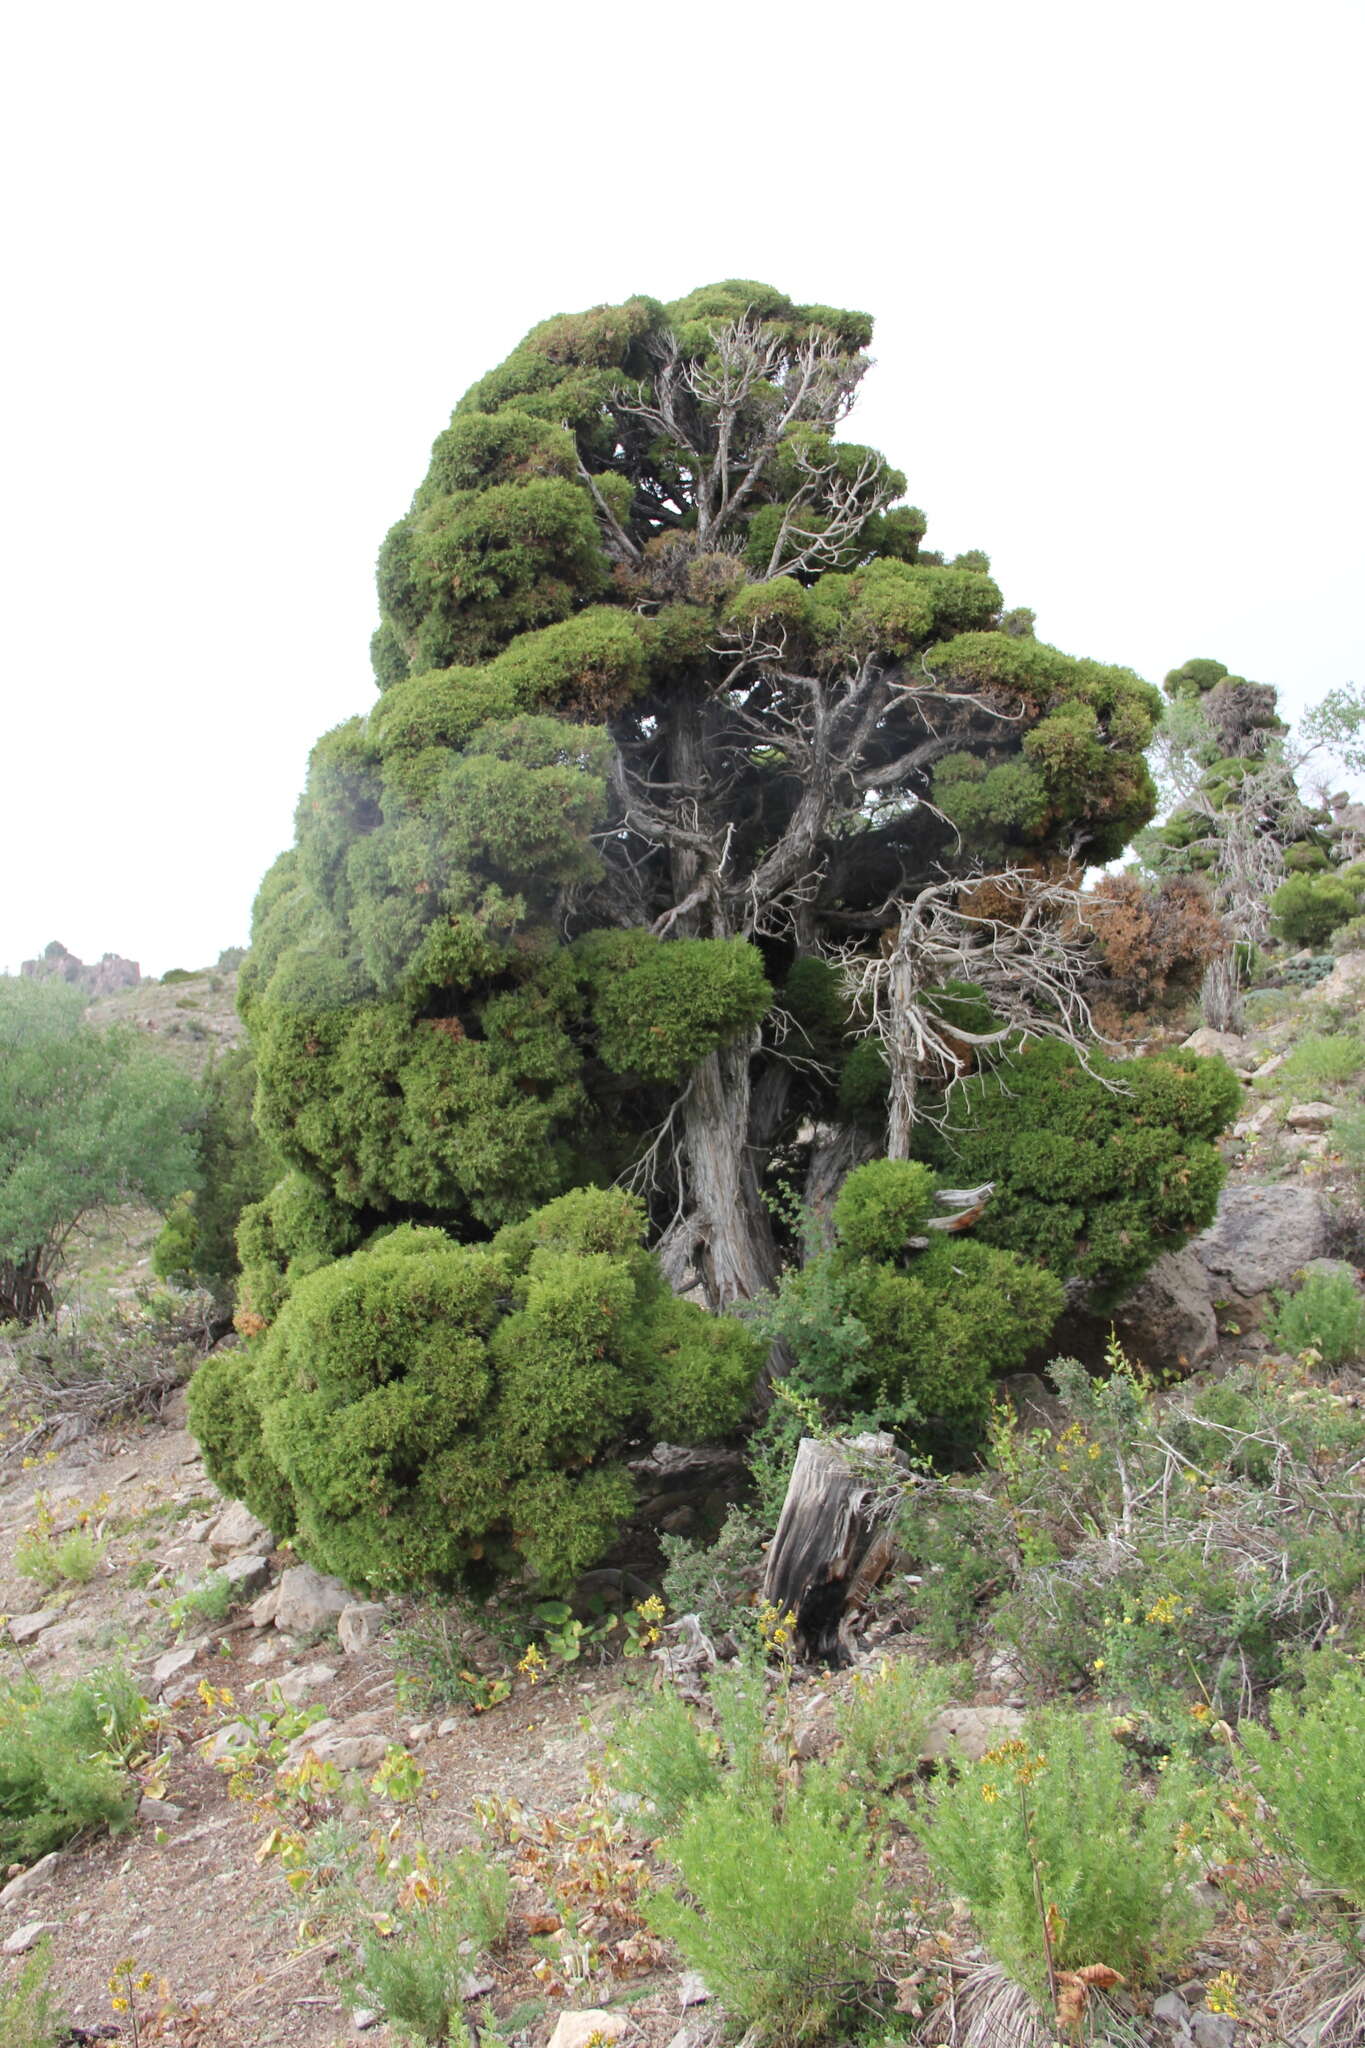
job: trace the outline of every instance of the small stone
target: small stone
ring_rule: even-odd
[[[269,1561],[265,1555],[248,1553],[231,1556],[221,1567],[221,1576],[229,1582],[237,1595],[242,1596],[254,1592],[263,1584],[269,1573]]]
[[[451,1735],[461,1728],[462,1723],[459,1717],[453,1716],[447,1716],[439,1724],[436,1731],[438,1736],[443,1738]]]
[[[258,1629],[269,1626],[275,1619],[279,1600],[279,1587],[277,1584],[261,1594],[252,1604],[247,1611],[247,1619],[252,1627]]]
[[[278,1689],[282,1698],[291,1705],[298,1705],[308,1693],[318,1691],[336,1677],[336,1668],[326,1663],[319,1662],[306,1665],[289,1673],[278,1681]]]
[[[241,1750],[250,1746],[254,1739],[252,1730],[243,1722],[237,1721],[225,1724],[214,1733],[204,1753],[207,1761],[214,1763],[225,1760]]]
[[[144,1795],[140,1800],[137,1811],[139,1821],[150,1824],[166,1824],[181,1818],[182,1809],[173,1803],[150,1795]]]
[[[1190,2008],[1178,1992],[1171,1991],[1163,1994],[1154,2002],[1152,2009],[1153,2017],[1189,2040]]]
[[[272,1548],[271,1531],[240,1502],[234,1502],[212,1524],[208,1537],[210,1549],[223,1554],[241,1551],[268,1551]]]
[[[378,2024],[382,2014],[377,2010],[361,2007],[353,2008],[352,2019],[353,2026],[356,2031],[367,2031]]]
[[[282,1647],[268,1639],[248,1653],[247,1662],[253,1666],[262,1666],[277,1663],[285,1653]]]
[[[163,1653],[152,1668],[151,1680],[153,1688],[159,1692],[174,1678],[192,1664],[205,1643],[206,1638],[198,1638]]]
[[[23,1615],[14,1615],[9,1618],[8,1631],[11,1641],[17,1645],[29,1642],[59,1619],[60,1609],[45,1609]]]
[[[420,1747],[430,1739],[433,1731],[433,1725],[430,1721],[411,1725],[406,1732],[406,1739],[409,1746],[413,1748]]]
[[[461,1976],[460,1989],[461,2001],[467,2001],[489,1995],[496,1989],[496,1981],[491,1977],[466,1973]]]
[[[1245,1061],[1247,1048],[1243,1038],[1235,1034],[1217,1031],[1207,1026],[1202,1026],[1183,1042],[1182,1049],[1206,1056],[1221,1056],[1233,1066],[1241,1066]]]
[[[60,1859],[60,1853],[54,1850],[46,1855],[28,1869],[15,1876],[0,1891],[0,1907],[17,1903],[55,1876]]]
[[[3,1953],[10,1955],[21,1955],[31,1949],[44,1933],[55,1930],[60,1923],[40,1921],[34,1921],[25,1924],[14,1930],[3,1942]]]
[[[1191,2022],[1191,2031],[1196,2048],[1232,2048],[1236,2032],[1236,2022],[1230,2015],[1202,2010],[1194,2013]]]
[[[929,1758],[951,1757],[977,1761],[1000,1741],[1017,1736],[1025,1717],[1021,1710],[1006,1706],[950,1706],[941,1712],[931,1724],[922,1746],[922,1754]]]
[[[369,1769],[381,1762],[390,1746],[383,1735],[363,1736],[349,1736],[339,1734],[326,1736],[313,1747],[320,1762],[331,1762],[341,1771]]]
[[[1265,1060],[1253,1071],[1252,1080],[1262,1080],[1267,1079],[1275,1073],[1285,1062],[1287,1055],[1283,1053],[1275,1053]]]
[[[1308,1133],[1327,1131],[1331,1126],[1337,1113],[1333,1105],[1324,1101],[1312,1101],[1307,1103],[1295,1104],[1286,1112],[1285,1123],[1291,1130]]]
[[[599,2009],[561,2012],[546,2048],[586,2048],[586,2043],[594,2036],[608,2040],[617,2038],[627,2030],[629,2023],[625,2014]]]
[[[351,1592],[338,1579],[325,1576],[308,1565],[290,1567],[284,1572],[279,1583],[274,1622],[277,1629],[312,1634],[328,1627],[351,1602]]]
[[[688,1971],[683,1974],[679,1981],[678,1992],[678,2004],[684,2010],[708,2002],[712,1995],[704,1979],[698,1971]]]
[[[386,1610],[379,1602],[352,1602],[348,1600],[339,1613],[337,1622],[338,1636],[342,1649],[348,1654],[358,1654],[368,1648],[373,1641],[384,1619]]]

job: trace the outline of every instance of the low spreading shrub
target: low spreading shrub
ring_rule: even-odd
[[[633,1488],[617,1454],[635,1429],[682,1443],[727,1433],[743,1415],[765,1347],[753,1331],[673,1297],[643,1244],[644,1210],[625,1193],[585,1187],[505,1229],[487,1246],[454,1245],[441,1231],[405,1226],[298,1280],[270,1332],[243,1352],[210,1360],[191,1384],[189,1414],[212,1477],[311,1561],[354,1585],[393,1587],[456,1581],[474,1569],[488,1578],[531,1575],[544,1590],[562,1586],[603,1553],[633,1504]]]
[[[74,1529],[61,1536],[47,1536],[31,1531],[20,1537],[14,1550],[14,1568],[21,1576],[32,1579],[45,1593],[64,1583],[87,1584],[99,1569],[106,1546],[83,1529]]]
[[[1279,1296],[1276,1308],[1266,1323],[1266,1331],[1273,1345],[1296,1355],[1312,1348],[1327,1364],[1336,1366],[1360,1359],[1365,1353],[1365,1304],[1349,1273],[1343,1272],[1309,1272],[1293,1295]]]
[[[481,1952],[496,1945],[506,1933],[510,1880],[506,1871],[471,1849],[442,1864],[428,1865],[419,1884],[411,1885],[412,1901],[399,1915],[367,1916],[360,1923],[360,1957],[348,1995],[354,2004],[376,2010],[391,2024],[433,2048],[453,2048],[472,2039],[463,2017],[463,1984]]]
[[[1358,1667],[1339,1671],[1316,1697],[1301,1705],[1285,1692],[1275,1694],[1270,1705],[1274,1733],[1251,1723],[1242,1726],[1242,1740],[1258,1768],[1256,1783],[1295,1855],[1314,1880],[1344,1894],[1357,1912],[1365,1910],[1365,1672]]]
[[[939,1877],[969,1906],[989,1950],[1008,1973],[1042,2003],[1049,1994],[1049,1967],[1062,1972],[1103,1964],[1133,1983],[1150,1983],[1161,1969],[1181,1962],[1208,1921],[1191,1888],[1200,1872],[1183,1858],[1194,1794],[1184,1768],[1172,1763],[1150,1793],[1143,1789],[1119,1745],[1083,1714],[1054,1710],[1031,1717],[1021,1737],[1004,1741],[950,1780],[939,1779],[928,1812],[911,1820]]]
[[[949,1701],[972,1685],[969,1665],[942,1666],[884,1659],[874,1675],[857,1675],[835,1718],[840,1745],[838,1768],[865,1794],[884,1793],[915,1773],[932,1723]]]
[[[965,1237],[932,1233],[926,1247],[912,1245],[933,1206],[934,1178],[922,1164],[879,1159],[855,1169],[844,1182],[833,1212],[835,1245],[787,1273],[761,1313],[759,1326],[786,1346],[795,1360],[795,1384],[829,1404],[842,1419],[900,1430],[938,1447],[977,1437],[985,1421],[992,1375],[1016,1366],[1056,1319],[1064,1300],[1060,1280],[1024,1258]]]
[[[1275,1089],[1308,1087],[1315,1088],[1339,1086],[1352,1080],[1365,1065],[1365,1040],[1351,1032],[1310,1033],[1298,1040],[1274,1074]]]
[[[59,2043],[76,2039],[63,2024],[61,2010],[49,1987],[51,1944],[45,1937],[30,1953],[13,1964],[9,1976],[0,1975],[0,2039],[7,2048],[59,2048]]]
[[[0,1862],[32,1862],[92,1827],[106,1827],[117,1831],[131,1823],[137,1794],[122,1767],[134,1752],[149,1709],[124,1673],[107,1669],[67,1686],[45,1689],[29,1678],[0,1685]]]

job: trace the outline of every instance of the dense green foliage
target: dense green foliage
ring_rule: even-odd
[[[149,1710],[124,1672],[111,1670],[94,1673],[70,1685],[45,1689],[29,1678],[0,1684],[0,1855],[5,1863],[34,1861],[92,1827],[125,1828],[132,1820],[138,1791],[123,1768]]]
[[[152,1252],[153,1270],[162,1278],[223,1290],[240,1271],[236,1235],[243,1209],[264,1199],[280,1176],[280,1162],[256,1128],[253,1113],[256,1081],[254,1060],[248,1046],[225,1051],[209,1068],[203,1079],[203,1098],[197,1126],[201,1189],[179,1195]]]
[[[618,1456],[636,1427],[683,1442],[734,1428],[746,1406],[763,1348],[750,1331],[671,1296],[642,1243],[641,1205],[624,1194],[585,1189],[563,1197],[480,1246],[459,1245],[435,1229],[406,1225],[299,1278],[268,1335],[245,1351],[211,1358],[191,1383],[190,1416],[215,1482],[250,1506],[312,1561],[354,1584],[387,1587],[456,1580],[477,1565],[489,1574],[528,1570],[543,1585],[563,1584],[601,1553],[632,1506],[633,1492]]]
[[[1033,1715],[1021,1738],[1011,1738],[938,1785],[930,1811],[915,1822],[936,1872],[954,1894],[965,1899],[992,1953],[1041,2003],[1048,1995],[1049,1969],[1076,1970],[1100,1961],[1134,1983],[1150,1983],[1160,1968],[1186,1955],[1210,1916],[1193,1893],[1194,1867],[1181,1871],[1181,1846],[1191,1806],[1189,1776],[1173,1763],[1149,1794],[1112,1735],[1072,1709]],[[1048,1956],[1042,1912],[1051,1911],[1052,1947]]]
[[[1055,1275],[1015,1253],[964,1237],[931,1233],[927,1246],[910,1246],[932,1206],[933,1176],[919,1163],[880,1159],[853,1170],[844,1183],[832,1213],[836,1243],[787,1273],[759,1319],[766,1332],[784,1343],[793,1358],[795,1383],[830,1404],[840,1416],[894,1427],[919,1442],[939,1449],[973,1439],[985,1422],[993,1376],[1018,1366],[1060,1314],[1064,1290]]]
[[[1344,1893],[1356,1911],[1365,1910],[1365,1672],[1343,1668],[1316,1699],[1304,1705],[1287,1692],[1276,1693],[1270,1706],[1274,1733],[1249,1723],[1242,1730],[1243,1739],[1257,1767],[1256,1789],[1273,1809],[1277,1822],[1314,1881]]]
[[[977,1235],[983,1241],[1040,1262],[1060,1277],[1078,1275],[1099,1302],[1120,1298],[1159,1253],[1211,1222],[1226,1171],[1213,1142],[1235,1115],[1242,1096],[1236,1077],[1224,1063],[1182,1052],[1120,1063],[1092,1055],[1087,1067],[1058,1043],[1034,1043],[961,1086],[943,1129],[923,1128],[920,1149],[938,1172],[971,1185],[990,1180],[996,1185]]]
[[[1320,949],[1337,929],[1358,915],[1365,892],[1365,872],[1358,863],[1352,870],[1329,872],[1302,872],[1291,874],[1274,892],[1270,900],[1276,933],[1292,944]]]
[[[772,995],[854,927],[875,946],[876,906],[938,868],[1049,854],[1081,837],[1089,861],[1116,855],[1154,805],[1143,752],[1159,710],[1157,694],[1129,671],[1069,657],[1034,640],[1027,613],[1005,614],[985,556],[926,552],[924,515],[899,501],[905,481],[876,451],[839,440],[836,430],[866,367],[871,321],[742,280],[707,287],[667,306],[645,297],[543,322],[459,403],[412,503],[380,552],[379,703],[318,741],[298,815],[297,840],[262,883],[240,995],[256,1051],[262,1133],[313,1191],[310,1239],[291,1236],[283,1267],[347,1250],[385,1220],[435,1224],[476,1241],[578,1183],[613,1179],[673,1116],[672,1142],[654,1153],[650,1197],[670,1280],[696,1270],[715,1304],[758,1291],[779,1263],[759,1189],[766,1161],[799,1156],[816,1118],[840,1119],[842,1075],[861,1041],[845,1013],[818,1060]],[[731,1125],[745,1136],[705,1183],[714,1137]],[[251,1314],[273,1315],[280,1293],[249,1282]]]
[[[0,977],[0,1319],[24,1319],[50,1305],[50,1284],[71,1231],[94,1208],[139,1198],[161,1209],[194,1178],[196,1167],[192,1127],[196,1104],[194,1084],[175,1064],[155,1052],[131,1029],[96,1030],[83,1022],[84,998],[63,984]]]

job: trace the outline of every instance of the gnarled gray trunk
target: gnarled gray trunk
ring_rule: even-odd
[[[779,1265],[768,1217],[761,1201],[750,1141],[751,1059],[759,1039],[753,1033],[705,1058],[694,1072],[683,1108],[681,1178],[687,1205],[665,1232],[658,1249],[664,1274],[676,1291],[700,1284],[709,1306],[720,1311],[740,1300],[752,1299],[772,1283]]]

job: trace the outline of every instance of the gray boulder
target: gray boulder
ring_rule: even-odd
[[[1114,1314],[1114,1326],[1128,1356],[1152,1369],[1196,1367],[1217,1350],[1218,1331],[1208,1273],[1193,1247],[1185,1246],[1160,1257]]]
[[[1321,1194],[1309,1187],[1247,1182],[1225,1187],[1213,1224],[1189,1247],[1209,1278],[1214,1299],[1233,1295],[1249,1301],[1271,1289],[1286,1286],[1307,1263],[1330,1252],[1332,1212]]]
[[[340,1580],[322,1575],[310,1566],[300,1565],[286,1570],[280,1579],[274,1617],[276,1629],[311,1634],[328,1627],[352,1601],[353,1596]]]

